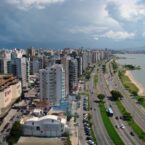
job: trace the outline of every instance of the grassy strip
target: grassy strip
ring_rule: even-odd
[[[98,145],[94,131],[92,125],[92,117],[90,113],[89,114],[88,119],[91,130],[91,135],[93,139],[93,141],[94,141],[96,145]]]
[[[117,72],[118,66],[116,62],[115,61],[114,59],[112,62],[112,67],[114,71],[114,73]]]
[[[105,107],[103,103],[100,103],[99,105],[102,118],[103,122],[108,133],[108,134],[114,143],[116,145],[124,145],[124,144],[120,137],[114,128],[114,127],[111,122],[111,121],[107,115]]]
[[[139,138],[145,142],[145,133],[133,119],[132,117],[132,119],[127,121],[129,125],[137,135]],[[122,114],[127,113],[128,113],[125,108],[121,102],[122,101],[117,101],[116,103],[119,109]]]
[[[136,96],[137,95],[139,90],[136,86],[136,85],[132,83],[128,76],[125,75],[125,71],[119,71],[119,77],[122,83],[127,90],[132,94]]]
[[[136,96],[135,99],[138,100],[140,98],[144,98],[144,100],[139,104],[142,105],[145,109],[145,96]]]
[[[142,97],[145,98],[145,96],[139,96],[137,95],[139,90],[136,86],[136,85],[132,83],[128,76],[126,76],[124,71],[120,71],[119,73],[119,77],[121,81],[124,86],[129,92],[135,96],[134,98],[137,100]],[[139,104],[142,105],[145,109],[145,100],[144,100]]]
[[[97,73],[94,77],[94,85],[97,86],[98,81],[98,77]]]
[[[82,95],[83,96],[87,96],[88,97],[89,96],[89,92],[87,91],[83,92],[79,92],[80,97]]]

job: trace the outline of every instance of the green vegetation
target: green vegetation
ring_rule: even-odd
[[[70,145],[72,145],[70,138],[70,134],[67,132],[63,134],[63,137],[66,137],[65,144]]]
[[[66,112],[67,120],[68,121],[70,121],[72,117],[72,114],[68,111]]]
[[[89,125],[91,129],[91,134],[93,138],[93,142],[94,141],[96,145],[98,145],[94,131],[92,125],[92,117],[90,113],[89,112],[88,117]]]
[[[89,92],[87,91],[83,92],[79,92],[80,97],[81,95],[84,96],[89,96]]]
[[[125,71],[119,71],[119,77],[122,83],[127,90],[132,94],[139,104],[143,106],[145,109],[145,96],[138,96],[139,89],[137,88],[135,84],[132,83],[128,76],[125,75]]]
[[[7,139],[7,141],[9,145],[13,145],[13,144],[17,143],[17,142],[22,134],[22,130],[21,125],[19,121],[16,121],[13,126],[11,130],[10,134]]]
[[[112,67],[114,71],[114,73],[116,73],[118,68],[118,66],[116,62],[115,61],[114,59],[112,62]]]
[[[114,128],[111,122],[111,121],[107,115],[105,107],[103,103],[100,103],[99,105],[102,118],[103,122],[108,133],[108,134],[114,143],[116,145],[124,145],[124,144],[120,137]]]
[[[129,65],[128,63],[128,65],[124,65],[124,68],[130,70],[136,70],[141,69],[140,66]]]
[[[83,76],[84,76],[86,80],[89,80],[91,76],[92,71],[94,70],[95,66],[88,66],[88,67],[84,73],[83,72]]]
[[[97,73],[94,77],[94,85],[97,86],[98,81],[98,77]]]
[[[145,102],[145,98],[143,97],[139,97],[138,99],[138,103],[141,104],[143,104]]]
[[[145,108],[145,96],[136,96],[137,102]]]
[[[79,93],[76,95],[76,100],[79,101],[80,101],[81,97]]]
[[[106,65],[104,63],[102,66],[103,73],[106,73]]]
[[[119,91],[113,90],[111,92],[112,98],[115,102],[116,101],[123,98],[123,97]]]
[[[103,101],[105,97],[105,95],[103,94],[98,94],[98,99],[99,97],[100,102],[104,102]]]
[[[133,119],[132,117],[128,120],[127,121],[129,125],[138,136],[139,138],[145,142],[145,133],[140,127]],[[118,107],[122,114],[124,114],[128,113],[129,114],[126,110],[124,106],[122,105],[121,101],[117,101],[116,103]]]
[[[125,71],[119,71],[119,77],[122,83],[127,90],[128,88],[128,90],[132,95],[137,96],[139,90],[136,86],[136,85],[132,83],[128,76],[125,75]]]

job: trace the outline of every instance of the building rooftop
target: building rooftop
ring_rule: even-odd
[[[18,82],[18,79],[15,79],[17,78],[12,75],[0,75],[0,91],[1,91],[8,87],[9,86],[14,84]]]
[[[57,120],[59,120],[61,123],[66,124],[66,119],[60,116],[52,115],[48,115],[44,116],[39,118],[40,117],[32,117],[27,119],[25,118],[24,120],[24,117],[21,121],[21,124],[23,124],[28,121],[35,121],[33,122],[38,121],[40,121],[48,119]]]

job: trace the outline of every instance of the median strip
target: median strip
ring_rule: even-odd
[[[128,119],[130,120],[125,120],[129,123],[128,124],[133,130],[141,140],[145,142],[145,133],[140,127],[133,119],[133,118]],[[123,105],[119,99],[116,103],[116,104],[118,108],[122,114],[128,114],[128,113]]]
[[[125,145],[121,139],[117,132],[114,128],[114,127],[111,122],[111,121],[108,116],[106,110],[105,106],[103,102],[100,102],[99,105],[100,110],[103,122],[106,129],[108,133],[108,134],[112,140],[115,145]]]

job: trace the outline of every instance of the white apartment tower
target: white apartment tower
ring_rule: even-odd
[[[51,106],[59,105],[60,104],[60,100],[65,97],[65,73],[63,67],[63,65],[59,64],[55,64],[52,66],[48,67],[45,69],[41,69],[40,72],[40,96],[41,100],[48,100]]]
[[[28,59],[24,57],[20,58],[14,58],[10,64],[9,64],[10,66],[8,67],[12,67],[9,69],[11,69],[11,73],[13,74],[22,81],[22,86],[24,87],[28,86],[30,71],[30,63]]]

